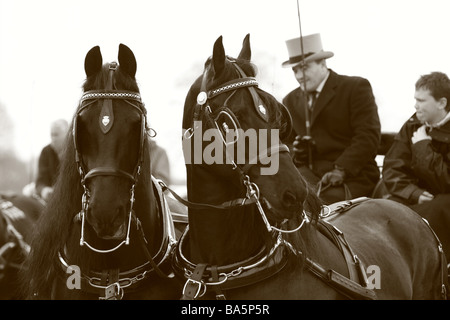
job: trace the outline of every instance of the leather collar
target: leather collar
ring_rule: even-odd
[[[207,265],[201,277],[201,282],[204,287],[202,290],[204,294],[210,289],[214,290],[218,287],[223,290],[235,289],[256,283],[266,279],[276,274],[284,268],[288,261],[289,251],[282,241],[277,241],[267,254],[265,246],[255,255],[243,261],[223,266],[215,266]],[[188,226],[177,244],[175,251],[172,266],[175,273],[178,277],[189,282],[192,275],[198,265],[190,261],[183,252],[185,248],[189,234],[189,228]],[[213,272],[217,272],[219,277],[218,281],[212,277]]]
[[[81,274],[81,290],[90,293],[98,295],[102,298],[102,294],[106,296],[109,289],[113,284],[122,290],[126,289],[130,291],[137,288],[144,280],[154,273],[154,269],[149,261],[141,265],[129,270],[119,272],[119,270],[112,271],[108,270],[96,271],[90,270],[88,274]],[[175,229],[169,208],[158,180],[152,176],[153,185],[155,190],[156,197],[162,212],[164,233],[163,241],[157,253],[153,258],[157,266],[166,269],[170,273],[169,263],[173,249],[173,247],[176,242]],[[64,252],[58,252],[60,265],[63,271],[66,273],[70,265]],[[105,274],[115,273],[114,280],[114,284],[109,281],[104,282]]]

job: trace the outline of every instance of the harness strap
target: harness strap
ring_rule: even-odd
[[[244,87],[253,88],[254,86],[258,86],[258,84],[257,80],[253,77],[248,77],[244,74],[243,78],[234,79],[222,84],[220,88],[208,91],[207,95],[209,99],[211,99],[223,93],[235,90],[241,88],[246,88]]]
[[[431,227],[428,221],[424,218],[422,218],[422,219],[428,227],[434,236],[437,242],[438,246],[438,250],[440,255],[441,261],[441,297],[445,300],[446,300],[450,299],[450,292],[448,286],[448,280],[449,278],[450,280],[450,276],[448,273],[448,267],[446,264],[446,259],[445,254],[443,250],[442,244],[434,230]],[[446,276],[448,279],[445,279]]]
[[[254,86],[249,86],[247,87],[251,95],[253,101],[253,105],[257,114],[265,121],[268,122],[269,118],[268,115],[267,110],[264,106],[263,103]],[[246,77],[245,73],[242,69],[237,63],[234,63],[234,65],[242,77]],[[256,85],[257,87],[257,82]]]
[[[114,115],[113,110],[112,101],[109,97],[104,99],[101,111],[99,117],[99,125],[103,133],[106,134],[110,131],[114,122]],[[117,69],[117,62],[112,62],[109,66],[109,74],[105,90],[113,90],[113,84],[114,78],[113,80],[114,73]]]
[[[360,299],[373,300],[377,298],[374,291],[367,288],[368,282],[366,273],[363,264],[351,248],[344,236],[343,232],[325,220],[321,219],[318,222],[318,230],[337,246],[343,255],[348,267],[350,279],[331,269],[325,269],[320,265],[308,259],[306,259],[308,265],[311,271],[321,279],[341,293],[351,299]],[[328,207],[329,212],[324,216],[327,218],[340,214],[369,199],[370,198],[362,197],[351,200],[335,203]]]
[[[338,229],[334,226],[328,223],[319,220],[318,227],[319,231],[328,237],[340,250],[344,257],[347,264],[349,273],[350,275],[350,279],[340,275],[338,276],[334,276],[334,278],[339,278],[338,280],[343,287],[348,286],[351,291],[356,283],[360,288],[354,292],[358,295],[358,291],[365,292],[368,284],[367,276],[363,264],[357,256],[353,251],[348,243],[345,238],[343,233]],[[333,270],[329,270],[330,272],[338,274]]]
[[[163,192],[169,191],[175,198],[178,201],[184,205],[192,209],[219,209],[223,210],[227,209],[231,209],[234,207],[238,207],[250,205],[255,203],[256,199],[252,197],[251,199],[245,198],[240,198],[225,202],[219,205],[215,205],[200,203],[196,203],[186,200],[182,198],[174,191],[170,188],[161,180],[158,180]]]
[[[186,281],[184,285],[198,295],[194,298],[202,297],[209,290],[214,291],[216,299],[220,300],[225,299],[224,291],[240,288],[260,282],[273,276],[282,270],[287,265],[288,261],[289,249],[280,238],[268,252],[266,248],[262,248],[257,254],[245,260],[228,265],[220,266],[215,265],[213,266],[202,263],[196,264],[188,260],[183,252],[185,242],[189,234],[189,225],[185,230],[178,243],[173,258],[172,265],[173,269],[177,276]],[[192,293],[190,297],[192,300]]]
[[[122,170],[116,168],[110,167],[98,167],[91,170],[86,174],[84,178],[85,180],[98,176],[114,176],[123,177],[130,180],[134,183],[136,179],[134,176]]]
[[[350,299],[367,300],[375,300],[377,299],[376,295],[374,291],[367,288],[362,287],[361,285],[331,269],[327,269],[323,268],[320,264],[316,263],[308,258],[306,258],[305,261],[310,271],[322,280],[339,292],[345,296]]]
[[[216,300],[226,300],[226,298],[223,292],[222,291],[221,285],[216,285],[218,286],[214,286],[214,290],[216,293]],[[213,281],[217,283],[219,283],[220,282],[218,269],[216,265],[215,265],[211,267],[211,276]]]
[[[362,267],[360,261],[354,253],[349,245],[346,240],[343,233],[339,229],[332,225],[326,222],[319,220],[318,225],[317,225],[320,232],[329,238],[339,249],[344,256],[346,262],[349,270],[350,279],[356,282],[359,282],[366,287],[367,283],[367,277],[365,276],[365,272],[360,270]]]
[[[104,292],[104,296],[100,296],[98,300],[120,300],[123,295],[123,290],[118,282],[119,280],[119,269],[107,269],[102,271],[102,277],[101,282],[105,287]]]
[[[200,297],[205,293],[206,289],[202,279],[207,266],[208,264],[200,263],[196,265],[196,266],[190,278],[186,282],[183,289],[182,296],[179,300],[194,300],[198,297]]]

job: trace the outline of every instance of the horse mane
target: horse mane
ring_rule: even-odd
[[[56,263],[58,260],[58,253],[63,247],[68,237],[74,216],[81,210],[81,197],[83,193],[77,166],[75,162],[75,150],[72,141],[72,130],[67,134],[65,150],[57,180],[54,187],[54,192],[37,222],[30,242],[31,250],[23,270],[23,274],[26,296],[30,296],[35,293],[51,285],[51,279],[50,274],[54,274]]]
[[[64,247],[72,232],[73,218],[81,211],[81,199],[84,191],[81,184],[80,177],[75,159],[75,147],[73,141],[73,122],[72,122],[65,142],[65,146],[57,180],[54,186],[54,192],[37,222],[30,240],[31,251],[21,272],[22,290],[26,297],[31,297],[38,292],[45,297],[51,290],[52,281],[60,270],[58,254]],[[148,189],[151,185],[150,156],[147,135],[144,135],[143,159],[141,174],[136,186],[136,198],[153,191]],[[88,78],[83,85],[84,92],[105,86],[108,72],[108,65],[106,64],[97,76]],[[120,71],[120,66],[115,75],[115,83],[118,88],[138,92],[138,87],[136,81]]]

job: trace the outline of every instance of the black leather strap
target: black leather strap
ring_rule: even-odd
[[[181,299],[179,300],[194,300],[201,296],[204,291],[206,290],[202,280],[204,272],[205,272],[207,265],[203,263],[198,263],[191,276],[187,280],[184,286]]]

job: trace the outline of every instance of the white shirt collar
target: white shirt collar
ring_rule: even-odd
[[[450,112],[448,112],[444,118],[437,123],[435,124],[430,124],[426,122],[425,121],[426,126],[432,128],[436,128],[440,127],[446,123],[450,120]]]

